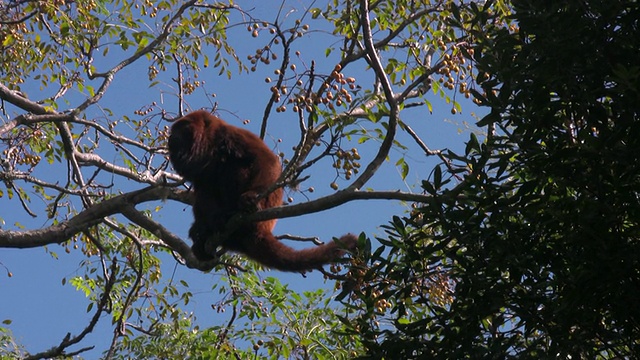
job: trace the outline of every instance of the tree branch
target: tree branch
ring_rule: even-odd
[[[219,263],[217,260],[203,262],[197,259],[191,250],[191,247],[160,224],[135,209],[133,205],[130,205],[123,209],[122,213],[127,219],[151,232],[169,246],[173,250],[179,254],[184,260],[187,267],[205,271],[209,270]]]
[[[277,218],[287,218],[319,212],[333,208],[352,201],[361,200],[396,200],[425,203],[429,202],[434,198],[430,195],[408,193],[400,191],[359,191],[356,189],[344,189],[333,194],[311,201],[294,205],[290,205],[262,210],[245,216],[244,221],[262,221]]]
[[[367,166],[357,179],[349,186],[349,189],[360,189],[375,173],[387,157],[392,146],[395,135],[398,118],[399,106],[378,55],[373,41],[369,16],[369,4],[368,0],[360,0],[361,14],[361,19],[363,35],[363,39],[367,53],[367,57],[369,64],[372,68],[381,84],[385,99],[389,107],[389,120],[387,133],[375,157]]]
[[[101,222],[104,218],[124,211],[127,207],[146,202],[168,199],[179,201],[185,203],[190,203],[189,197],[186,191],[170,187],[151,186],[146,188],[114,197],[95,204],[67,221],[46,228],[26,231],[0,230],[0,248],[31,248],[54,244],[60,244],[66,242],[75,235]]]

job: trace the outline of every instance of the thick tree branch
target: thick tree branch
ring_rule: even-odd
[[[364,184],[372,177],[387,157],[392,146],[396,131],[398,117],[399,107],[389,80],[380,61],[376,48],[373,41],[369,16],[369,0],[360,0],[361,23],[363,34],[363,39],[367,54],[369,64],[372,68],[381,84],[385,99],[389,108],[389,119],[387,133],[375,157],[367,166],[357,179],[349,186],[349,189],[361,189]]]
[[[246,221],[259,221],[277,218],[285,218],[292,217],[319,212],[333,208],[352,201],[361,200],[396,200],[425,203],[429,202],[433,197],[429,195],[409,193],[398,191],[360,191],[352,189],[344,189],[333,194],[311,201],[294,205],[290,205],[263,210],[246,216]]]
[[[209,270],[219,263],[217,260],[207,262],[203,262],[197,259],[191,250],[190,246],[188,245],[178,237],[161,225],[142,213],[138,211],[131,205],[123,209],[122,213],[127,219],[151,232],[169,246],[174,251],[178,253],[184,260],[187,267],[205,271]]]
[[[49,111],[43,106],[26,98],[23,94],[18,91],[12,90],[0,83],[0,99],[8,102],[17,107],[34,114],[53,114],[53,112]],[[2,134],[6,131],[2,130],[0,134]]]
[[[186,191],[168,187],[158,187],[152,186],[140,190],[120,195],[95,204],[67,221],[46,228],[26,231],[0,230],[0,247],[7,248],[31,248],[54,244],[64,243],[77,234],[101,222],[102,218],[123,212],[127,207],[146,202],[168,199],[189,203],[189,196]]]

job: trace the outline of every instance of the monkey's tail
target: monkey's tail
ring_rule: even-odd
[[[268,267],[283,271],[294,272],[299,272],[321,268],[325,264],[333,262],[339,259],[345,254],[345,250],[354,250],[357,244],[357,237],[352,234],[345,234],[336,241],[332,241],[326,244],[302,250],[297,250],[287,246],[273,236],[271,232],[260,232],[251,240],[245,240],[242,249],[232,249],[240,252]]]

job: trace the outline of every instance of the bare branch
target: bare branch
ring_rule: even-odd
[[[369,4],[368,0],[360,0],[361,14],[361,24],[363,32],[363,38],[367,54],[367,58],[369,63],[381,84],[385,99],[389,107],[389,119],[387,133],[375,157],[353,183],[349,187],[349,189],[360,189],[375,173],[387,156],[392,146],[395,135],[398,118],[399,106],[378,55],[373,41],[369,16]]]
[[[120,175],[133,180],[155,185],[161,184],[166,179],[181,181],[181,177],[172,173],[160,171],[153,175],[148,172],[141,173],[107,162],[97,154],[83,153],[76,151],[70,130],[66,122],[74,122],[93,127],[110,138],[117,143],[121,142],[137,146],[153,154],[156,149],[148,147],[121,136],[113,134],[97,124],[80,119],[70,114],[58,114],[48,113],[46,109],[35,103],[19,95],[19,93],[11,90],[0,83],[0,98],[18,106],[24,106],[31,109],[33,114],[24,114],[19,116],[0,127],[0,135],[5,133],[20,125],[25,125],[50,122],[57,125],[64,145],[65,153],[73,171],[73,180],[82,187],[86,186],[80,170],[81,165],[93,165],[102,170]]]
[[[8,102],[15,106],[33,114],[43,115],[46,114],[55,114],[48,110],[43,106],[24,97],[22,93],[10,89],[4,85],[0,83],[0,99]],[[0,135],[4,134],[7,130],[0,128]],[[14,127],[21,123],[17,122]]]
[[[278,79],[275,86],[275,91],[272,91],[271,96],[265,108],[262,121],[260,133],[260,138],[265,139],[268,118],[272,108],[279,96],[280,91],[290,60],[290,46],[296,36],[294,31],[287,40],[277,23],[272,25],[276,28],[276,36],[281,40],[283,48],[283,54],[280,66]]]
[[[104,217],[120,213],[129,206],[151,201],[170,199],[186,203],[190,203],[189,197],[186,191],[170,187],[151,186],[146,188],[114,197],[95,204],[67,221],[46,228],[26,231],[0,230],[0,248],[28,248],[39,247],[52,244],[61,244],[71,239],[74,235],[102,222]]]
[[[311,201],[294,205],[290,205],[262,210],[252,214],[246,215],[243,221],[260,221],[277,218],[287,218],[324,211],[352,201],[361,200],[397,200],[414,202],[427,203],[431,201],[433,197],[430,195],[408,193],[400,191],[360,191],[352,189],[344,189],[333,194]]]
[[[15,187],[16,186],[12,183],[11,182],[10,186],[16,193],[21,204],[23,208],[27,213],[29,215],[34,218],[38,216],[37,215],[30,209],[23,196],[22,193],[19,188]]]
[[[147,183],[153,185],[158,185],[162,183],[167,179],[178,181],[183,180],[178,175],[164,171],[160,171],[154,175],[153,175],[148,172],[140,173],[121,166],[116,165],[106,161],[96,154],[86,153],[75,153],[75,156],[81,165],[92,165],[102,170],[122,176],[140,182]]]
[[[204,271],[209,270],[220,263],[216,260],[205,262],[199,261],[192,252],[190,246],[161,225],[137,210],[131,205],[123,209],[122,213],[127,219],[151,232],[156,236],[161,239],[184,259],[186,266],[190,268],[200,269]]]
[[[136,236],[127,230],[121,228],[120,231],[126,234],[126,236],[132,240],[136,247],[138,253],[137,266],[132,266],[136,274],[136,276],[129,292],[128,293],[122,306],[122,310],[116,322],[116,327],[109,352],[115,349],[115,345],[119,337],[125,334],[126,328],[125,318],[128,309],[138,296],[141,286],[140,286],[144,273],[143,252],[142,245],[137,236]]]
[[[76,117],[69,121],[91,127],[96,129],[97,131],[106,136],[113,142],[119,144],[125,144],[134,146],[151,153],[160,152],[165,152],[163,148],[157,147],[150,147],[140,142],[132,140],[133,139],[123,136],[119,135],[113,132],[108,130],[99,124],[94,121],[89,121]]]
[[[177,83],[178,89],[178,113],[179,117],[184,116],[184,86],[183,81],[184,83],[183,77],[182,62],[178,55],[174,53],[172,56],[176,64],[176,71],[178,75],[177,79],[173,79]]]
[[[398,123],[402,129],[408,133],[425,153],[425,154],[430,156],[435,155],[440,155],[442,151],[436,150],[431,150],[422,140],[409,125],[403,122]]]
[[[278,236],[276,236],[277,239],[282,240],[282,239],[298,241],[307,242],[311,242],[315,244],[316,245],[321,245],[324,243],[317,237],[303,237],[295,235],[289,234],[282,234]]]

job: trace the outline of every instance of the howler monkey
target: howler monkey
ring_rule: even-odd
[[[213,240],[226,249],[244,254],[268,267],[295,272],[316,269],[327,263],[339,259],[344,253],[343,249],[354,249],[357,238],[351,234],[344,235],[338,241],[303,250],[296,250],[281,243],[272,233],[276,219],[241,225],[224,239],[216,238],[225,233],[225,227],[231,218],[238,213],[281,206],[284,189],[278,187],[265,196],[265,192],[274,185],[281,173],[281,166],[278,158],[259,137],[247,130],[230,125],[208,112],[199,110],[177,119],[171,128],[168,144],[170,159],[176,172],[192,183],[195,198],[193,208],[195,220],[188,233],[193,242],[192,250],[197,258],[206,261],[214,258],[210,253],[216,250],[207,248],[206,243]]]

